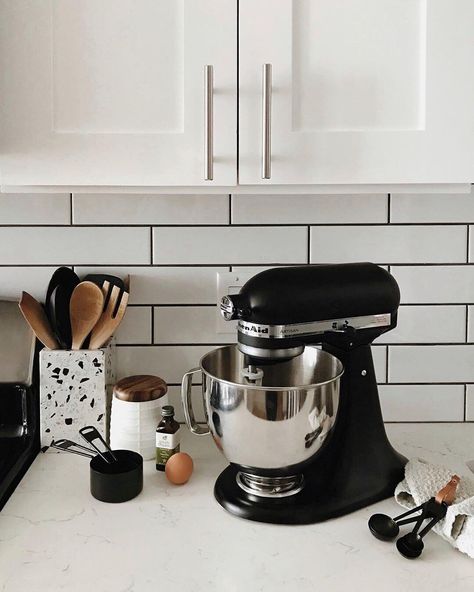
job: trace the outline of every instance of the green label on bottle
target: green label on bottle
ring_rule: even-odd
[[[156,464],[164,466],[169,458],[174,454],[180,451],[180,436],[179,431],[173,434],[169,434],[157,432],[156,435]]]

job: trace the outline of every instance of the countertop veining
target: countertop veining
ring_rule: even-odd
[[[162,473],[156,472],[153,461],[145,463],[145,487],[140,496],[130,502],[116,505],[101,503],[88,494],[88,460],[67,454],[40,454],[0,515],[0,592],[48,591],[143,592],[153,591],[258,592],[308,592],[320,589],[336,592],[362,587],[367,590],[415,592],[444,590],[469,591],[474,590],[474,563],[432,532],[427,536],[423,556],[414,562],[401,558],[393,544],[376,541],[367,530],[367,518],[377,510],[394,515],[400,510],[392,499],[335,520],[308,526],[278,526],[245,521],[229,515],[214,500],[212,492],[215,479],[226,463],[210,438],[192,437],[185,429],[182,449],[192,454],[196,470],[188,484],[181,487],[171,486]],[[462,474],[469,474],[464,461],[474,457],[474,424],[394,424],[386,426],[392,443],[408,457],[419,456],[445,465]]]

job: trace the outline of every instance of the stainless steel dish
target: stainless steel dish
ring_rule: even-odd
[[[287,361],[267,363],[258,367],[247,366],[248,360],[238,349],[235,344],[210,351],[201,359],[200,366],[185,374],[182,381],[182,399],[187,425],[192,432],[199,435],[211,433],[216,444],[228,461],[249,469],[244,475],[260,474],[286,475],[313,456],[321,447],[334,423],[338,407],[341,377],[343,373],[342,363],[332,355],[313,346],[307,346],[302,354]],[[202,373],[202,391],[208,427],[196,423],[191,400],[191,387],[193,376],[197,373]]]

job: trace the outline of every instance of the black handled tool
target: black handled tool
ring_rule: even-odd
[[[461,479],[455,474],[446,486],[441,489],[436,495],[424,503],[393,518],[383,514],[373,514],[369,520],[368,525],[371,532],[378,540],[391,541],[398,536],[401,526],[415,522],[415,526],[411,532],[397,540],[396,545],[400,554],[407,558],[413,559],[420,556],[424,548],[423,537],[441,520],[446,516],[447,509],[454,501],[457,485]],[[420,530],[424,520],[428,520],[427,524]]]
[[[50,446],[61,451],[70,453],[90,458],[94,458],[96,455],[94,451],[86,447],[67,439],[61,439],[52,442]]]
[[[117,459],[112,450],[105,441],[98,431],[94,426],[85,426],[78,431],[82,438],[87,442],[94,448],[104,461],[110,464],[113,462],[117,462]],[[102,445],[102,449],[100,449],[96,442],[98,440]]]

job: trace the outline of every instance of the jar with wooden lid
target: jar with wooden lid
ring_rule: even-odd
[[[146,460],[154,459],[156,455],[156,439],[155,434],[156,426],[161,416],[161,408],[168,404],[167,385],[163,379],[157,376],[147,375],[137,375],[121,379],[114,387],[112,402],[110,437],[110,444],[113,449],[124,449],[136,451]]]

